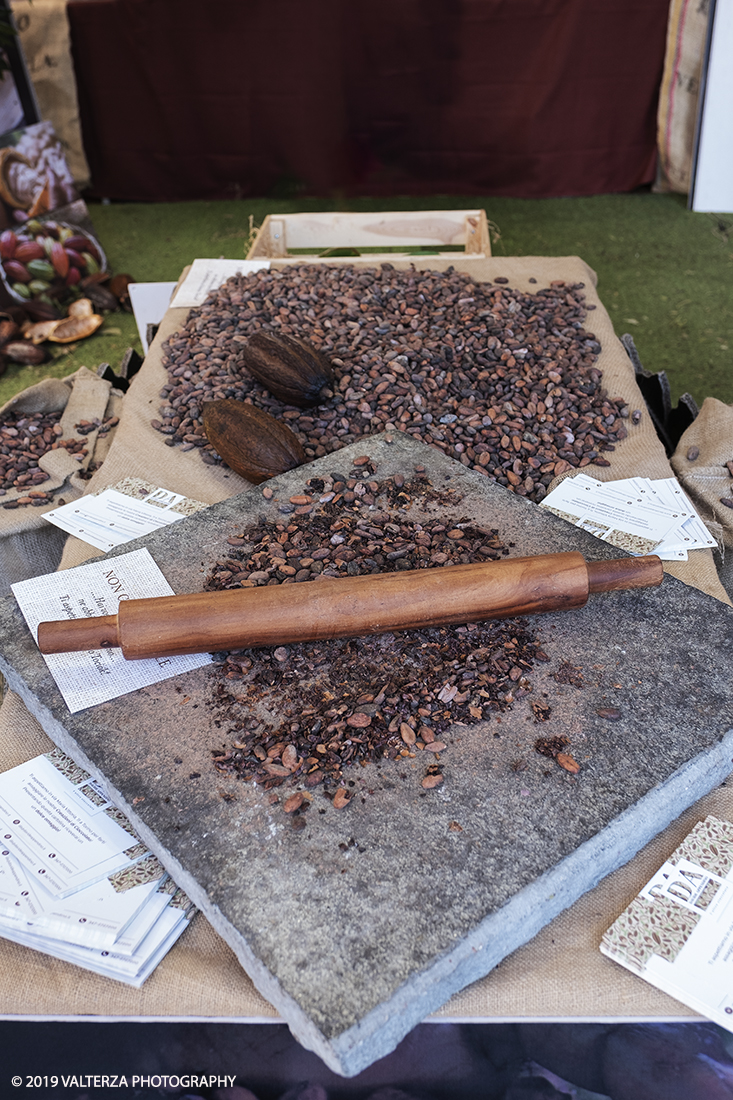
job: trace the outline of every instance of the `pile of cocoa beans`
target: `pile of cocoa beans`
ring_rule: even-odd
[[[209,444],[201,421],[204,403],[224,397],[247,401],[283,420],[298,436],[308,460],[334,451],[366,435],[395,428],[405,431],[521,495],[540,501],[552,479],[573,467],[609,464],[605,454],[627,435],[625,402],[606,396],[596,363],[601,344],[584,326],[587,310],[582,285],[556,281],[532,294],[509,288],[507,278],[478,284],[467,273],[394,269],[389,263],[373,269],[308,264],[232,278],[190,314],[182,329],[167,341],[164,359],[169,378],[161,393],[162,404],[152,426],[187,451],[196,447],[208,465],[222,462]],[[335,369],[335,392],[314,408],[305,410],[284,404],[250,376],[243,364],[242,347],[258,330],[304,338],[329,358]]]

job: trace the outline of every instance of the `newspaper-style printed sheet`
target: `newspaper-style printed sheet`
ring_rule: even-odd
[[[74,568],[16,583],[11,589],[35,639],[40,622],[115,614],[122,600],[173,595],[173,591],[147,549],[143,548],[111,559],[96,560]],[[77,712],[211,663],[210,653],[126,661],[118,646],[86,652],[44,655],[44,659],[71,713]]]

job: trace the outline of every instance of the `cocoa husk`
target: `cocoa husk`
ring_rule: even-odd
[[[114,294],[106,287],[97,282],[86,285],[84,289],[86,295],[96,309],[101,309],[107,311],[117,311],[120,307],[120,303]]]
[[[232,399],[222,399],[202,405],[202,419],[206,436],[214,449],[232,470],[255,485],[305,463],[306,456],[298,439],[284,423],[252,405]]]
[[[129,288],[130,283],[136,282],[134,277],[126,273],[121,273],[112,277],[109,281],[108,288],[116,297],[121,307],[129,312],[132,309],[130,301]]]
[[[18,325],[10,318],[2,318],[0,321],[0,347],[16,337],[20,331]]]
[[[244,366],[251,375],[275,396],[284,402],[302,408],[312,406],[332,395],[329,388],[334,379],[333,371],[330,361],[307,341],[285,335],[277,336],[258,330],[244,347],[239,358],[239,365]]]
[[[39,299],[24,300],[23,311],[33,321],[37,322],[57,319],[63,319],[63,314],[61,309]]]
[[[93,313],[89,316],[71,316],[57,325],[47,338],[50,342],[59,343],[68,343],[91,336],[103,322],[103,316]]]
[[[25,365],[39,365],[47,361],[50,357],[45,349],[26,340],[17,340],[6,343],[2,348],[2,355],[13,362]]]
[[[73,302],[69,305],[67,313],[70,318],[75,318],[79,319],[91,317],[94,312],[92,302],[89,297],[84,297]]]
[[[23,335],[26,340],[30,340],[35,346],[47,340],[59,325],[63,323],[63,318],[56,320],[52,320],[36,322],[28,325],[24,329]]]

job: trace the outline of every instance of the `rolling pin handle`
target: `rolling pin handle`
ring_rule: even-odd
[[[647,556],[587,562],[589,593],[595,593],[637,588],[657,586],[661,584],[664,576],[662,562],[656,554]]]
[[[83,651],[120,646],[117,614],[113,615],[71,620],[40,622],[38,629],[38,645],[41,653],[48,654],[75,651]]]

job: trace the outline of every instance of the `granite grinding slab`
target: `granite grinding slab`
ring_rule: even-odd
[[[298,829],[263,787],[216,773],[211,755],[227,735],[214,718],[210,667],[70,716],[11,596],[0,601],[0,669],[53,740],[101,780],[145,840],[232,948],[259,990],[277,1008],[299,1041],[341,1075],[352,1076],[391,1051],[407,1032],[461,988],[481,977],[606,875],[623,864],[688,806],[723,781],[733,767],[733,725],[729,675],[733,646],[733,610],[668,576],[660,588],[596,595],[580,610],[537,617],[530,623],[549,659],[528,673],[532,689],[506,711],[474,725],[452,725],[440,760],[445,781],[439,788],[423,790],[427,753],[344,770],[353,800],[339,810],[315,787],[305,827]],[[513,556],[579,549],[588,560],[617,557],[619,552],[404,434],[375,436],[269,482],[271,501],[257,487],[109,554],[110,558],[145,544],[176,592],[199,591],[211,566],[227,552],[226,539],[261,517],[281,522],[283,502],[303,491],[306,478],[349,469],[354,458],[369,454],[379,480],[423,466],[432,486],[451,492],[455,503],[430,505],[443,522],[464,517],[498,531]],[[537,737],[565,736],[581,770],[573,775],[534,749]],[[532,702],[551,707],[550,719],[538,725]]]

